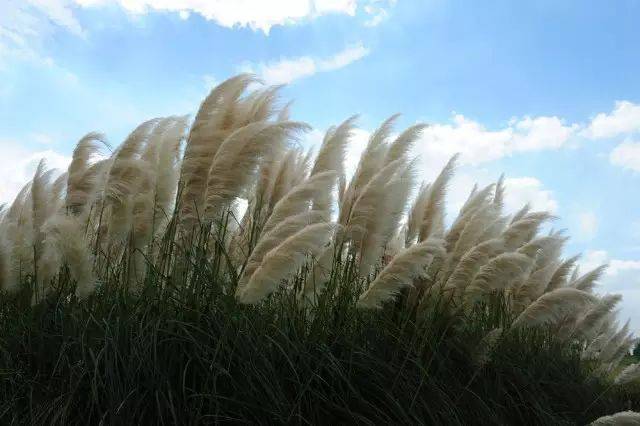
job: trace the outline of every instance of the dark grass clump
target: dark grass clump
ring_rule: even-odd
[[[140,295],[134,296],[106,281],[90,300],[80,303],[64,289],[72,285],[63,271],[58,278],[57,290],[44,302],[31,307],[28,291],[0,298],[0,424],[78,425],[97,424],[204,424],[227,423],[264,424],[568,424],[585,424],[602,415],[640,407],[640,392],[632,387],[620,389],[593,377],[590,365],[579,359],[580,350],[554,340],[552,333],[542,330],[503,334],[484,363],[476,359],[479,343],[487,332],[508,322],[504,304],[497,298],[471,312],[456,312],[438,295],[427,312],[408,312],[398,303],[386,306],[382,312],[363,312],[355,309],[355,292],[344,285],[330,287],[315,309],[301,309],[291,292],[281,291],[259,307],[239,305],[207,264],[185,287],[160,288],[150,273]]]

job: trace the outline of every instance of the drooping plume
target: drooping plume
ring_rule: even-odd
[[[415,142],[419,139],[427,125],[422,123],[419,123],[408,128],[404,131],[390,144],[385,157],[385,165],[396,160],[409,158],[409,154]]]
[[[265,255],[271,250],[279,245],[294,234],[309,225],[322,222],[326,217],[325,212],[317,211],[313,210],[296,214],[288,217],[281,221],[272,229],[268,233],[263,234],[252,251],[238,283],[238,290],[243,288],[260,265]]]
[[[513,323],[512,327],[531,327],[546,324],[556,324],[560,321],[567,315],[582,311],[587,307],[597,302],[597,298],[589,293],[573,288],[560,288],[543,295],[523,311],[516,319]]]
[[[281,281],[291,276],[304,264],[307,259],[316,258],[325,250],[331,238],[334,225],[327,223],[320,223],[307,226],[288,238],[265,255],[260,265],[253,274],[245,287],[236,296],[241,303],[254,304],[259,302],[276,290]]]
[[[436,254],[444,252],[443,243],[441,240],[427,240],[418,244],[412,246],[406,249],[394,257],[391,261],[380,273],[365,292],[360,296],[357,306],[363,309],[377,309],[381,308],[383,303],[392,300],[403,288],[412,286],[412,280],[417,277],[423,274],[425,268],[431,261]]]
[[[375,132],[370,137],[367,146],[362,154],[356,170],[341,199],[340,210],[339,223],[345,226],[351,213],[353,205],[360,196],[362,192],[371,179],[376,175],[384,165],[384,159],[388,148],[386,142],[399,115],[396,114],[385,120]]]
[[[180,203],[182,220],[187,228],[195,224],[198,218],[202,217],[204,210],[205,197],[211,166],[219,148],[225,139],[234,131],[246,124],[239,113],[240,105],[240,98],[250,84],[256,80],[253,76],[246,74],[241,74],[225,81],[213,89],[201,104],[190,130],[181,167],[181,179],[182,186]]]
[[[258,162],[273,149],[276,143],[282,143],[286,137],[292,137],[295,133],[307,128],[305,124],[293,122],[279,122],[275,123],[257,122],[242,127],[227,138],[221,145],[211,166],[206,190],[204,219],[213,219],[237,197],[241,195],[243,190],[248,186],[258,169]]]
[[[465,294],[468,302],[473,302],[482,298],[483,296],[488,295],[495,291],[499,291],[511,288],[522,280],[525,273],[531,265],[531,259],[523,254],[508,252],[500,255],[491,260],[484,266],[480,269],[466,289]]]
[[[86,199],[88,195],[86,187],[86,174],[91,164],[91,159],[99,153],[101,148],[106,145],[106,139],[104,135],[96,132],[90,132],[82,138],[77,144],[73,152],[72,159],[67,171],[67,183],[66,206],[69,211],[74,214],[79,214],[84,207]]]
[[[458,157],[458,155],[454,155],[448,162],[430,187],[428,196],[424,208],[419,234],[418,240],[423,241],[432,235],[437,223],[441,218],[443,214],[445,197],[448,184],[453,174]]]
[[[621,412],[612,415],[600,417],[589,425],[592,426],[633,426],[640,425],[640,413],[629,411]]]
[[[613,310],[618,303],[622,300],[622,296],[618,295],[608,295],[603,297],[600,301],[583,315],[577,322],[575,326],[575,333],[588,339],[593,339],[601,324],[605,321],[607,317]]]
[[[344,161],[347,145],[352,135],[357,116],[352,116],[336,127],[330,128],[326,133],[310,173],[311,176],[328,171],[335,171],[339,179],[344,179]],[[330,200],[319,198],[315,201],[317,209],[327,209],[330,205]]]
[[[45,225],[44,229],[46,236],[47,253],[57,257],[56,261],[64,262],[68,266],[71,276],[76,283],[75,295],[80,299],[88,297],[95,289],[96,281],[93,271],[93,259],[89,245],[84,234],[83,224],[75,217],[63,215],[59,215],[50,219]]]
[[[277,202],[262,229],[262,233],[267,233],[287,218],[309,210],[317,197],[327,198],[335,183],[336,175],[335,171],[327,171],[315,175],[294,187],[283,197]],[[327,212],[320,209],[319,212]]]

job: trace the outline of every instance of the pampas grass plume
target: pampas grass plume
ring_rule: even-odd
[[[412,286],[412,280],[424,274],[424,269],[431,261],[436,254],[444,254],[443,241],[430,239],[410,247],[397,254],[385,268],[380,273],[371,284],[367,290],[359,297],[357,304],[358,308],[365,309],[380,309],[384,303],[393,299],[403,288]]]
[[[261,264],[252,275],[247,284],[236,296],[240,303],[249,304],[256,304],[276,290],[281,281],[291,276],[302,266],[309,256],[316,258],[321,255],[329,242],[335,225],[328,223],[320,223],[307,226],[288,238],[265,255]]]

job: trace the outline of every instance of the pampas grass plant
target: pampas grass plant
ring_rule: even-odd
[[[563,258],[562,247],[568,238],[561,233],[539,234],[552,215],[525,207],[513,214],[504,210],[504,178],[483,188],[474,187],[458,215],[449,222],[445,216],[446,195],[458,157],[451,158],[433,182],[415,183],[418,164],[411,151],[426,125],[419,123],[396,132],[397,115],[390,116],[371,135],[353,176],[345,176],[345,156],[356,125],[355,115],[328,130],[315,156],[299,146],[307,125],[290,119],[289,105],[280,108],[279,87],[250,89],[257,81],[252,75],[238,75],[213,88],[194,117],[158,117],[140,124],[112,153],[104,135],[90,132],[79,140],[67,172],[48,171],[44,162],[0,218],[0,372],[0,418],[4,424],[274,423],[469,424],[520,423],[553,424],[585,423],[610,412],[639,407],[638,395],[624,387],[638,378],[637,363],[621,371],[621,363],[635,340],[627,325],[618,327],[614,310],[621,297],[595,293],[604,266],[580,276],[576,257]],[[593,423],[633,419],[636,414],[622,413]]]

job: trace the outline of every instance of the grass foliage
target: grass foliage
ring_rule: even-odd
[[[3,304],[2,317],[15,319],[2,323],[2,381],[0,387],[0,417],[5,424],[181,424],[243,423],[330,424],[342,423],[391,424],[584,424],[602,415],[638,407],[638,391],[624,390],[592,376],[591,366],[581,361],[579,351],[555,340],[549,331],[529,330],[511,335],[494,348],[490,362],[479,366],[475,358],[479,337],[501,322],[505,313],[498,299],[465,317],[437,308],[420,321],[393,306],[374,314],[354,309],[353,296],[341,291],[339,303],[305,313],[296,308],[295,300],[283,293],[259,307],[239,305],[232,296],[225,295],[204,270],[196,298],[191,290],[163,295],[151,280],[140,298],[118,291],[99,293],[86,304],[56,296],[32,308],[18,295]]]

